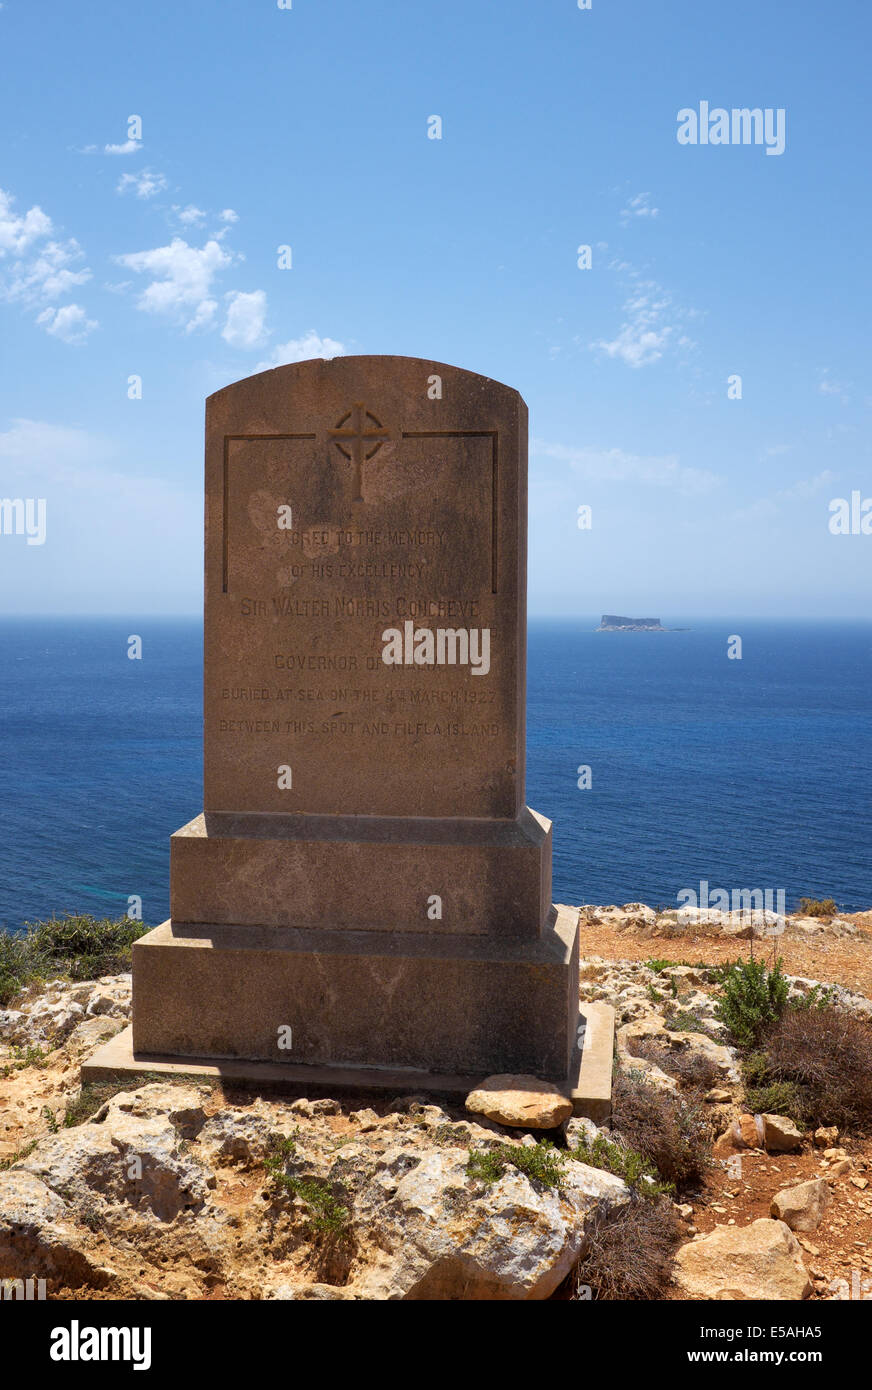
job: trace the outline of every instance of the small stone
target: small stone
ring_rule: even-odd
[[[835,1146],[839,1136],[839,1132],[837,1127],[833,1126],[831,1127],[819,1127],[814,1134],[814,1142],[815,1146],[822,1149],[826,1149]]]
[[[567,1147],[574,1148],[581,1142],[593,1143],[599,1133],[599,1129],[589,1117],[572,1117],[566,1122],[565,1133]]]
[[[483,1114],[488,1118],[505,1125],[536,1129],[554,1129],[572,1116],[572,1102],[553,1084],[528,1075],[499,1074],[488,1077],[466,1097],[466,1109],[474,1114]]]
[[[728,1104],[733,1099],[730,1091],[723,1088],[713,1088],[706,1093],[704,1098],[706,1103],[713,1104]]]
[[[380,1122],[380,1118],[376,1112],[370,1108],[364,1108],[350,1114],[349,1119],[354,1124],[363,1132],[369,1132],[378,1127]]]
[[[327,1098],[312,1100],[305,1098],[300,1098],[292,1103],[289,1108],[294,1113],[309,1118],[325,1115],[335,1115],[341,1113],[341,1104],[336,1100]]]

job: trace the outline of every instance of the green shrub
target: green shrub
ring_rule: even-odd
[[[345,1240],[350,1233],[350,1209],[342,1200],[347,1190],[344,1181],[318,1177],[304,1177],[287,1171],[287,1164],[296,1157],[296,1140],[293,1136],[276,1141],[264,1164],[271,1186],[287,1195],[301,1199],[306,1207],[307,1220],[310,1230],[331,1240]]]
[[[762,1086],[746,1086],[745,1097],[747,1107],[750,1112],[756,1114],[777,1114],[786,1116],[794,1120],[798,1125],[803,1126],[806,1121],[805,1109],[801,1095],[793,1082],[776,1081]]]
[[[33,978],[32,965],[28,957],[24,937],[2,931],[0,935],[0,1007],[5,1007]]]
[[[63,918],[28,925],[26,942],[42,977],[63,974],[74,980],[88,980],[130,969],[133,943],[147,931],[148,927],[125,916],[115,919],[97,919],[89,915],[69,915]]]
[[[470,1177],[491,1183],[499,1180],[510,1164],[530,1179],[549,1187],[560,1188],[565,1181],[565,1156],[547,1141],[541,1141],[532,1146],[502,1144],[496,1148],[484,1150],[471,1150],[465,1170]]]
[[[674,1184],[660,1182],[652,1164],[640,1154],[607,1138],[600,1132],[592,1141],[584,1137],[570,1152],[570,1156],[579,1162],[611,1173],[619,1177],[632,1189],[642,1196],[651,1197],[674,1192]]]
[[[719,974],[724,993],[716,1007],[716,1015],[727,1027],[737,1046],[744,1049],[754,1047],[768,1030],[781,1018],[787,1008],[789,985],[782,971],[782,959],[777,959],[771,969],[762,961],[748,958],[722,968]]]
[[[69,915],[64,917],[27,925],[24,934],[0,933],[0,1006],[4,1006],[27,985],[35,981],[64,976],[74,980],[89,980],[131,969],[131,945],[150,928],[125,916],[117,919],[97,919],[88,915]]]
[[[824,900],[818,900],[806,897],[801,897],[799,910],[802,915],[820,918],[831,918],[836,915],[837,911],[836,903],[832,898]]]

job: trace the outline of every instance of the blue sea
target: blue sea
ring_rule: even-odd
[[[672,907],[684,888],[785,890],[788,909],[802,896],[833,897],[843,912],[872,906],[872,622],[665,621],[692,630],[657,633],[594,633],[595,617],[581,622],[530,622],[528,660],[528,802],[554,821],[554,900],[571,903],[640,901]],[[131,894],[142,897],[143,920],[153,925],[168,916],[169,835],[202,809],[202,629],[199,621],[6,619],[0,621],[0,816],[0,922],[10,927],[68,912],[121,915]],[[143,661],[127,660],[127,638],[133,632],[143,638]],[[742,660],[727,659],[727,638],[742,635]],[[590,788],[578,788],[580,766],[590,768]]]

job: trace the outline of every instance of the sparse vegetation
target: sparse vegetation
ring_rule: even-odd
[[[584,1138],[569,1152],[572,1158],[582,1163],[611,1173],[621,1178],[629,1187],[645,1197],[653,1197],[674,1191],[674,1184],[661,1182],[653,1165],[640,1154],[607,1138],[600,1132],[592,1141]]]
[[[125,916],[117,919],[97,919],[88,915],[69,915],[62,918],[27,924],[24,934],[0,933],[0,1007],[6,1006],[28,984],[60,977],[76,980],[88,980],[130,969],[132,943],[147,931],[148,927]]]
[[[720,1041],[717,1035],[706,1022],[687,1009],[668,1008],[664,1015],[664,1021],[669,1031],[699,1033]]]
[[[14,1071],[21,1070],[31,1066],[42,1067],[46,1066],[50,1056],[42,1047],[31,1045],[24,1047],[12,1044],[11,1049],[13,1061],[5,1063],[0,1071],[0,1075],[7,1077]]]
[[[508,1166],[512,1165],[531,1180],[549,1187],[560,1188],[565,1179],[565,1156],[547,1141],[541,1141],[532,1146],[503,1144],[491,1149],[481,1150],[471,1150],[466,1170],[470,1177],[488,1182],[496,1182],[503,1176]]]
[[[720,1072],[716,1063],[703,1053],[689,1048],[672,1049],[660,1046],[653,1040],[634,1040],[631,1048],[633,1055],[650,1061],[667,1074],[675,1078],[684,1087],[710,1089],[720,1080]]]
[[[276,1142],[271,1153],[267,1155],[264,1165],[273,1188],[293,1198],[299,1198],[306,1206],[308,1224],[312,1232],[336,1241],[346,1239],[350,1229],[350,1210],[342,1199],[347,1190],[343,1181],[317,1177],[304,1177],[288,1171],[288,1164],[296,1158],[296,1144],[294,1136],[290,1136]]]
[[[36,1147],[40,1139],[34,1138],[15,1153],[5,1158],[0,1158],[0,1172],[6,1172],[16,1164],[22,1161],[30,1155]]]
[[[640,1154],[652,1167],[661,1182],[673,1185],[678,1192],[699,1185],[711,1163],[712,1132],[709,1117],[700,1092],[694,1090],[678,1097],[650,1083],[639,1071],[618,1069],[614,1078],[612,1124],[613,1130],[626,1147]]]
[[[831,898],[823,900],[818,900],[808,897],[801,897],[799,905],[800,914],[823,919],[830,919],[838,913],[835,901]]]
[[[576,1299],[589,1296],[598,1301],[663,1299],[670,1282],[674,1252],[681,1239],[679,1223],[669,1200],[646,1201],[635,1197],[630,1203],[594,1220],[589,1230],[589,1242],[585,1256],[575,1269]]]
[[[757,1085],[767,1087],[767,1097],[780,1096],[784,1105],[790,1104],[793,1117],[807,1126],[835,1125],[844,1130],[872,1125],[872,1023],[829,1005],[808,1009],[789,1009],[768,1034],[763,1045],[764,1061],[756,1063],[752,1073]],[[758,1101],[761,1097],[752,1088],[751,1094]]]

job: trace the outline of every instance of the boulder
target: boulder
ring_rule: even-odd
[[[511,1165],[496,1182],[474,1179],[467,1175],[468,1149],[451,1148],[422,1152],[395,1144],[379,1160],[354,1200],[354,1221],[363,1260],[348,1282],[355,1293],[364,1298],[383,1300],[546,1300],[573,1268],[585,1248],[585,1223],[597,1212],[629,1201],[629,1193],[622,1181],[612,1175],[568,1159],[562,1189],[536,1184]]]
[[[803,1262],[799,1243],[786,1224],[778,1220],[761,1218],[743,1227],[718,1226],[710,1233],[696,1237],[678,1251],[675,1263],[675,1283],[685,1298],[712,1300],[798,1300],[806,1298],[812,1291],[812,1284]]]
[[[798,1148],[802,1141],[802,1135],[792,1120],[782,1115],[763,1114],[760,1118],[763,1126],[763,1139],[764,1147],[770,1152],[790,1152]]]
[[[517,1074],[501,1074],[488,1077],[466,1097],[466,1109],[472,1114],[483,1114],[489,1119],[508,1126],[537,1129],[554,1129],[572,1116],[572,1103],[555,1085],[532,1076]]]
[[[65,1130],[42,1140],[34,1151],[17,1166],[80,1210],[95,1210],[95,1203],[123,1204],[168,1223],[183,1210],[201,1210],[208,1197],[206,1174],[200,1164],[179,1148],[181,1132],[166,1113],[140,1115],[135,1113],[136,1106],[117,1103],[135,1101],[138,1093],[125,1093],[109,1102],[92,1122]],[[143,1090],[172,1090],[158,1085]]]
[[[16,1168],[0,1173],[0,1278],[17,1278],[44,1277],[54,1285],[75,1288],[83,1286],[104,1287],[109,1281],[106,1273],[81,1248],[81,1233],[74,1227],[72,1214],[63,1200],[34,1174]]]
[[[780,1191],[773,1196],[769,1215],[782,1221],[794,1231],[810,1232],[817,1229],[830,1202],[830,1191],[824,1178],[816,1178]]]

